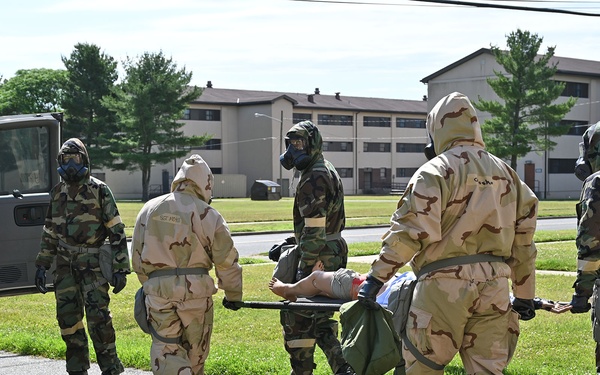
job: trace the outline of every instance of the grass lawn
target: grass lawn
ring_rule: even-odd
[[[287,353],[284,351],[277,310],[254,309],[226,310],[220,305],[224,293],[220,291],[214,296],[215,306],[215,326],[211,343],[211,352],[206,365],[206,375],[243,374],[253,374],[257,375],[289,373]],[[536,319],[521,324],[522,331],[516,355],[505,373],[514,375],[531,374],[594,374],[594,343],[592,339],[589,314],[554,314],[544,311],[538,311]],[[60,359],[64,358],[65,346],[60,338],[55,318],[54,299],[52,293],[1,298],[0,305],[2,316],[0,323],[0,350]],[[139,330],[132,316],[134,293],[140,285],[135,275],[129,275],[127,287],[120,294],[112,295],[111,308],[117,333],[117,344],[120,356],[125,366],[149,370],[150,337]],[[274,266],[273,262],[244,265],[244,301],[276,301],[280,298],[268,291],[267,284]],[[546,242],[538,245],[538,268],[575,269],[575,250],[573,241]],[[570,301],[574,277],[559,275],[537,275],[537,295],[544,298],[563,301]],[[317,364],[316,375],[329,374],[325,358],[318,349],[316,359]],[[460,358],[456,357],[446,369],[446,374],[463,374]],[[360,272],[368,271],[369,263],[352,263],[348,266]]]

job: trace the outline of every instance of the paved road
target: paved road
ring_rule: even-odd
[[[248,234],[234,234],[234,243],[241,257],[246,257],[266,253],[273,245],[282,241],[293,233],[286,232],[284,233],[270,233]],[[365,242],[376,242],[381,240],[381,236],[387,231],[387,226],[351,229],[344,229],[343,236],[348,243]],[[576,218],[551,218],[547,219],[538,219],[537,230],[551,230],[572,229],[576,229]]]
[[[53,375],[66,374],[64,360],[54,360],[38,357],[26,356],[0,351],[0,375]],[[289,233],[276,233],[270,234],[235,235],[234,240],[241,255],[246,256],[267,252],[273,244],[281,241],[291,234]],[[385,227],[354,229],[348,229],[344,231],[344,238],[349,242],[368,242],[379,241],[381,236],[386,231]],[[576,229],[576,218],[559,219],[539,219],[538,224],[538,230],[545,230]],[[151,375],[151,372],[134,369],[126,369],[124,375]],[[96,363],[92,363],[88,375],[100,375],[101,372]],[[372,262],[372,257],[359,257],[363,261]],[[358,261],[359,259],[352,259]]]

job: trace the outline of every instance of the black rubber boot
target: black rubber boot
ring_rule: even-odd
[[[347,363],[346,364],[339,368],[336,373],[335,375],[356,375],[356,373],[351,366]]]

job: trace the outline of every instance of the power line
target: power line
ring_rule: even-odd
[[[443,0],[407,0],[409,1],[457,6],[462,6],[484,8],[488,8],[525,11],[575,15],[583,16],[600,17],[600,13],[593,13],[574,11],[563,9],[550,8],[532,7],[513,5],[471,2],[467,1]],[[408,6],[408,4],[371,2],[353,1],[321,0],[288,0],[290,1],[305,2],[339,4],[362,5],[393,6]],[[532,2],[550,2],[548,1],[537,0],[539,1],[529,1]],[[521,4],[523,1],[519,1]]]

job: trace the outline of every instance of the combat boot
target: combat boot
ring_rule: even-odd
[[[85,371],[71,371],[67,373],[70,375],[88,375],[88,374],[87,370],[83,370]]]

